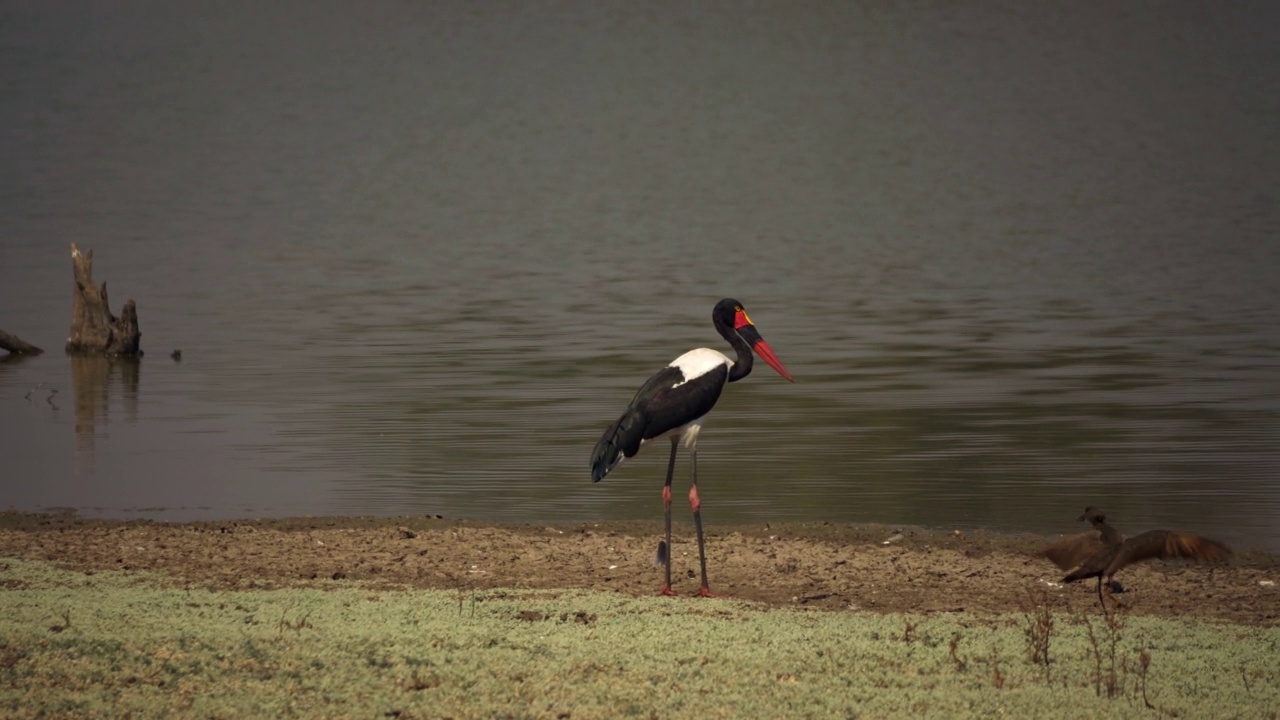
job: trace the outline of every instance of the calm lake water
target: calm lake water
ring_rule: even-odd
[[[88,515],[174,519],[357,513],[540,522],[659,518],[666,447],[653,447],[597,485],[589,481],[591,446],[648,375],[691,347],[727,348],[710,325],[710,308],[722,296],[738,297],[797,380],[789,385],[764,366],[726,392],[700,440],[700,484],[708,524],[817,519],[1068,532],[1085,504],[1104,506],[1121,529],[1182,526],[1243,546],[1280,549],[1280,5],[1269,3],[1072,4],[1052,11],[1014,1],[964,9],[941,3],[752,6],[724,12],[645,3],[285,3],[0,3],[0,327],[47,349],[43,356],[0,364],[0,508],[73,507]],[[108,283],[114,309],[136,298],[147,356],[138,362],[66,358],[61,349],[70,321],[71,241],[96,251],[95,278]]]

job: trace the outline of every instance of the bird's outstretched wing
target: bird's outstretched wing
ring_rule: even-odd
[[[1151,559],[1182,558],[1208,562],[1224,560],[1231,555],[1230,549],[1224,544],[1188,532],[1169,530],[1152,530],[1128,539],[1106,569],[1108,577],[1127,565]]]

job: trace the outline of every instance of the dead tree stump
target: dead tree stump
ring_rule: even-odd
[[[140,332],[137,319],[136,305],[133,299],[126,300],[119,318],[111,314],[109,308],[106,282],[99,287],[94,285],[92,277],[92,248],[82,253],[73,242],[71,248],[72,252],[74,279],[72,318],[70,333],[65,349],[68,354],[86,354],[140,356]]]
[[[34,355],[42,353],[42,349],[26,342],[16,336],[0,330],[0,348],[10,353],[17,355]]]

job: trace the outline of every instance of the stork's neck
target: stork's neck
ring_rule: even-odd
[[[728,377],[728,382],[735,382],[748,376],[752,371],[754,359],[752,349],[748,344],[738,333],[735,328],[724,323],[717,317],[714,324],[717,330],[721,335],[736,351],[736,356]]]

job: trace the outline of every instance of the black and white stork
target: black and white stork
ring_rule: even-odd
[[[741,380],[749,375],[753,366],[753,351],[789,382],[793,378],[755,328],[739,301],[727,298],[717,302],[712,314],[714,326],[736,351],[735,360],[710,348],[698,348],[681,355],[647,381],[638,391],[624,412],[604,433],[594,448],[591,465],[593,482],[598,482],[625,459],[636,455],[645,442],[666,436],[671,441],[671,449],[662,496],[665,516],[665,536],[658,549],[658,563],[665,566],[665,582],[661,590],[664,595],[676,595],[671,585],[671,489],[677,451],[681,443],[689,451],[691,479],[689,499],[695,524],[701,569],[700,596],[711,596],[707,579],[705,548],[697,483],[697,441],[705,417],[714,407],[727,383]]]

